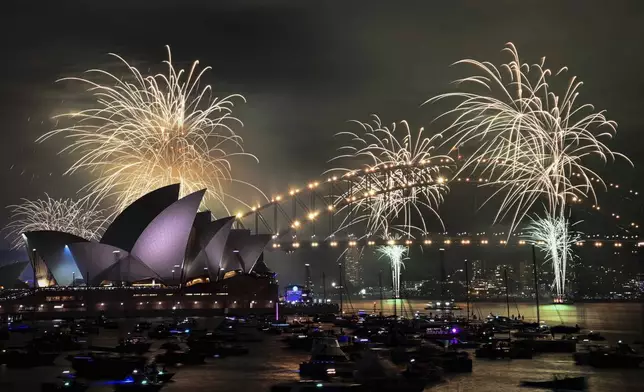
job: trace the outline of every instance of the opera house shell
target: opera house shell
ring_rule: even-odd
[[[117,216],[107,229],[99,242],[87,240],[64,232],[46,231],[27,232],[23,234],[38,287],[63,286],[122,286],[139,285],[190,286],[195,284],[220,282],[233,276],[271,273],[263,262],[263,250],[271,239],[270,235],[253,235],[247,230],[233,229],[234,216],[212,221],[210,211],[198,212],[205,190],[199,191],[179,199],[180,185],[174,184],[156,190],[141,197]]]

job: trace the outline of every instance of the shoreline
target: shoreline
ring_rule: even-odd
[[[637,303],[644,304],[644,298],[639,299],[592,299],[572,300],[572,304],[597,303]],[[470,304],[477,303],[499,303],[506,304],[506,298],[500,298],[498,299],[470,299]],[[433,302],[442,301],[439,299],[420,297],[414,297],[410,298],[398,298],[398,301],[420,301]],[[537,302],[533,299],[527,299],[523,298],[519,299],[510,298],[510,303],[535,304]],[[539,298],[540,306],[549,305],[568,305],[566,304],[558,304],[554,303],[552,298]],[[380,298],[363,297],[355,298],[351,297],[351,301],[370,301],[379,302]],[[455,299],[453,303],[464,304],[467,302],[465,299]],[[384,302],[395,300],[392,298],[383,298]],[[338,302],[339,298],[335,301]],[[346,298],[345,301],[349,301]]]

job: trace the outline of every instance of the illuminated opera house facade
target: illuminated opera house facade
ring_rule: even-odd
[[[87,312],[106,312],[135,311],[144,313],[163,310],[270,309],[277,300],[278,290],[273,274],[263,262],[263,251],[271,239],[271,235],[252,235],[249,230],[233,228],[235,217],[212,220],[210,211],[198,212],[205,190],[179,198],[180,184],[174,184],[156,190],[141,197],[116,217],[99,241],[90,241],[68,233],[52,231],[35,231],[22,234],[31,262],[5,267],[4,281],[14,282],[25,267],[33,269],[36,290],[4,290],[0,313],[27,311],[48,312],[76,311]]]

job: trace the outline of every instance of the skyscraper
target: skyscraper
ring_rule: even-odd
[[[526,260],[520,260],[519,263],[518,275],[519,285],[520,290],[525,293],[529,293],[534,291],[534,286],[533,267],[532,263]]]
[[[472,260],[470,264],[471,265],[470,269],[471,273],[471,278],[473,281],[477,281],[485,279],[486,272],[485,268],[485,264],[484,260]]]
[[[305,264],[305,289],[308,290],[313,290],[313,284],[311,274],[310,264],[306,263],[308,264]]]
[[[345,264],[346,281],[350,289],[354,291],[360,291],[364,286],[364,281],[362,261],[363,251],[363,247],[351,247],[346,250],[345,257],[344,256]]]

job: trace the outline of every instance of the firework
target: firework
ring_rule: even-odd
[[[231,115],[235,100],[245,101],[241,95],[232,95],[221,98],[213,97],[211,85],[200,86],[203,74],[211,68],[198,69],[198,61],[194,62],[188,72],[175,69],[168,46],[167,75],[159,74],[146,76],[117,55],[113,54],[130,73],[124,78],[99,69],[86,71],[87,78],[63,78],[85,84],[95,103],[92,107],[76,112],[63,114],[57,117],[73,121],[73,125],[48,132],[36,141],[41,142],[58,135],[65,135],[70,144],[60,152],[75,154],[77,159],[66,172],[73,173],[82,169],[92,173],[98,177],[86,186],[87,196],[98,200],[108,197],[115,197],[115,212],[121,211],[142,195],[160,187],[173,183],[182,183],[182,196],[207,187],[205,202],[212,202],[227,209],[224,203],[225,197],[233,197],[225,193],[225,184],[230,182],[247,183],[231,178],[231,158],[241,155],[257,159],[252,155],[243,151],[241,138],[230,128],[234,124],[241,125],[241,121]]]
[[[400,298],[400,282],[401,268],[404,268],[404,261],[407,260],[408,248],[402,245],[396,244],[396,241],[400,239],[399,235],[389,238],[387,245],[377,246],[376,251],[380,256],[380,258],[385,257],[389,260],[392,272],[392,287],[393,285],[394,298]]]
[[[343,132],[336,135],[350,137],[350,143],[340,148],[340,154],[330,161],[344,160],[354,168],[358,165],[363,165],[358,176],[355,169],[343,168],[334,168],[329,171],[342,173],[341,177],[348,185],[348,190],[338,196],[336,203],[345,205],[337,211],[345,210],[346,214],[339,231],[357,224],[365,224],[367,236],[378,235],[386,236],[395,232],[409,236],[416,231],[427,233],[424,210],[430,212],[442,223],[437,210],[448,188],[440,174],[441,169],[448,166],[452,159],[447,156],[434,155],[434,144],[441,135],[425,136],[423,127],[417,132],[412,132],[406,121],[401,121],[399,128],[395,123],[390,127],[383,126],[379,118],[374,115],[374,121],[370,123],[355,122],[361,125],[363,133]]]
[[[454,97],[460,99],[460,103],[443,115],[457,115],[446,131],[452,134],[444,142],[458,148],[471,143],[479,144],[461,169],[477,171],[490,177],[490,181],[482,185],[498,187],[490,198],[503,197],[495,221],[511,216],[511,232],[539,200],[547,199],[546,214],[552,219],[563,217],[567,201],[574,198],[596,198],[594,178],[605,188],[602,178],[586,165],[590,159],[598,158],[604,162],[617,156],[627,158],[623,155],[612,151],[602,140],[611,138],[616,130],[616,122],[607,120],[603,111],[595,112],[592,105],[578,104],[579,88],[583,84],[574,77],[570,79],[562,96],[551,91],[548,83],[554,72],[545,67],[545,57],[540,63],[532,65],[521,63],[516,48],[510,42],[505,50],[512,56],[512,61],[497,67],[490,63],[467,60],[457,62],[474,66],[478,74],[458,80],[458,84],[473,85],[484,89],[486,93],[468,92],[457,92],[440,95],[427,102]],[[562,67],[554,76],[568,70]]]
[[[66,199],[54,199],[45,194],[46,198],[35,200],[22,199],[21,204],[7,206],[10,210],[10,222],[5,228],[7,233],[6,238],[12,242],[13,248],[20,248],[23,244],[22,233],[41,230],[66,232],[88,240],[98,240],[104,223],[104,218],[101,211],[85,199],[78,200]]]
[[[581,234],[571,228],[579,222],[572,224],[564,216],[548,217],[543,219],[535,217],[527,227],[524,234],[526,238],[546,254],[546,262],[552,263],[555,276],[553,286],[556,294],[558,298],[564,298],[565,294],[566,276],[567,263],[575,258],[571,247],[581,238]]]

